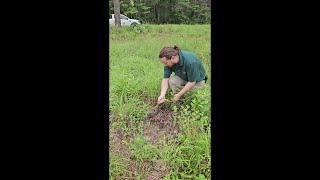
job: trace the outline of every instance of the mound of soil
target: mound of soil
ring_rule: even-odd
[[[161,105],[155,109],[151,110],[145,119],[143,125],[143,136],[147,139],[150,144],[155,145],[158,141],[159,143],[159,139],[164,137],[165,136],[172,136],[176,135],[179,131],[179,124],[174,125],[173,120],[173,115],[171,110],[169,106],[165,106],[165,104]],[[170,167],[163,162],[163,161],[160,160],[155,163],[154,164],[147,178],[147,180],[157,180],[162,178],[166,176],[166,174],[170,172]]]
[[[169,136],[173,136],[180,132],[178,123],[174,125],[173,120],[173,115],[170,107],[163,104],[159,106],[155,109],[152,109],[144,120],[143,123],[143,136],[150,144],[154,145],[158,143],[161,138]],[[121,142],[125,138],[128,144],[131,138],[126,136],[118,127],[113,131],[109,131],[110,135],[111,152],[118,153],[120,152],[125,157],[130,158],[131,154],[127,146]],[[148,161],[146,160],[143,164],[144,169],[148,171],[148,176],[145,178],[148,180],[157,180],[162,178],[166,176],[166,174],[170,172],[170,168],[167,164],[160,159],[155,162]],[[139,168],[137,164],[133,160],[127,168],[127,173],[123,176],[130,177],[135,177]]]
[[[173,115],[171,110],[169,106],[165,106],[163,103],[162,105],[158,106],[158,108],[151,111],[147,116],[144,121],[143,132],[145,137],[149,137],[148,138],[153,145],[157,140],[157,139],[165,134],[168,135],[176,135],[179,131],[179,125],[177,124],[173,124]]]

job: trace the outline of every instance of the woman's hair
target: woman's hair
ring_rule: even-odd
[[[160,52],[159,57],[160,58],[167,57],[165,58],[169,59],[173,56],[178,54],[180,50],[181,49],[177,46],[175,44],[172,48],[172,46],[166,46],[162,48]]]

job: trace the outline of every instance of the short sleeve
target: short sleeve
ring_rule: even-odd
[[[166,66],[164,66],[164,78],[169,78],[172,72],[173,71]]]

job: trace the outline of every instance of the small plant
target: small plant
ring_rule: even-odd
[[[146,164],[151,164],[157,160],[159,156],[159,150],[154,146],[147,144],[147,141],[141,136],[139,136],[130,141],[130,142],[128,145],[129,148],[131,152],[133,158],[137,160],[138,165],[138,169],[141,171],[143,171],[141,175],[143,179],[144,179],[147,174],[148,176],[150,169],[151,171],[150,167],[146,166]]]
[[[146,140],[141,136],[139,136],[130,141],[129,145],[129,149],[130,149],[132,155],[141,162],[142,162],[147,159],[154,160],[158,157],[158,150],[155,146],[149,145],[148,145]]]

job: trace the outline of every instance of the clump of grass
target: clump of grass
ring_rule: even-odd
[[[168,163],[172,169],[170,174],[167,178],[177,179],[192,178],[199,178],[204,177],[210,179],[211,175],[210,174],[211,160],[210,156],[211,133],[210,129],[211,125],[210,118],[210,88],[207,88],[201,91],[196,91],[192,96],[192,101],[186,103],[180,107],[174,106],[173,110],[177,112],[178,111],[180,112],[178,117],[174,117],[176,118],[180,125],[181,132],[177,138],[170,141],[171,145],[166,144],[161,154],[166,163]]]
[[[126,115],[131,118],[142,119],[146,114],[148,108],[154,101],[159,91],[158,87],[162,79],[156,77],[157,75],[160,76],[161,72],[155,64],[155,62],[147,59],[136,56],[131,57],[121,58],[116,61],[113,65],[110,70],[110,79],[113,79],[110,82],[110,90],[109,94],[110,100],[110,107],[111,111],[117,112],[119,114]]]
[[[123,158],[121,155],[110,152],[109,155],[109,178],[111,179],[115,179],[115,178],[119,179],[120,178],[124,175],[129,164],[130,160],[126,158]]]
[[[158,158],[159,151],[155,146],[148,144],[145,138],[140,135],[131,140],[128,146],[131,152],[132,156],[137,162],[138,167],[138,171],[141,172],[141,177],[145,179],[148,174],[149,174],[151,169],[150,166],[153,163],[151,162],[156,162]],[[149,166],[146,166],[146,164],[149,164]]]
[[[158,150],[155,146],[148,144],[146,140],[143,136],[140,135],[131,140],[129,144],[129,149],[131,150],[131,154],[139,161],[142,162],[147,159],[154,160],[156,160],[158,156]]]

